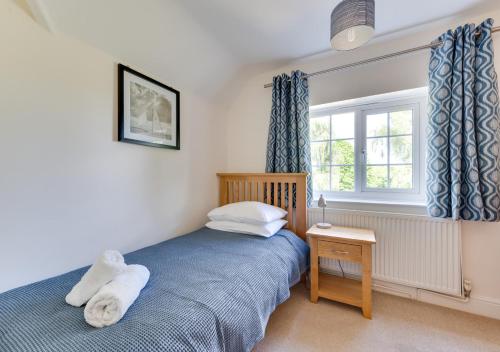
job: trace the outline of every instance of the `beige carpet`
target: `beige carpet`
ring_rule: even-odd
[[[321,299],[318,304],[311,304],[308,299],[308,291],[300,284],[292,289],[292,297],[278,308],[270,318],[265,337],[255,348],[255,352],[271,351],[276,352],[309,351],[382,351],[386,352],[397,351],[465,351],[469,352],[484,351],[500,351],[500,321],[481,317],[407,299],[374,292],[373,320],[364,319],[358,309]]]

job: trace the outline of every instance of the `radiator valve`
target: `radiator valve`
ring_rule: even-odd
[[[464,280],[463,284],[464,292],[464,296],[467,298],[469,298],[472,290],[472,285],[471,280],[465,279]]]

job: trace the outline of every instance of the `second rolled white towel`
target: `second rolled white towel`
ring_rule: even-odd
[[[105,250],[97,260],[83,276],[79,282],[73,287],[71,291],[66,297],[66,302],[71,305],[79,307],[86,303],[100,288],[112,280],[124,270],[126,269],[127,265],[125,264],[123,256],[117,250]]]
[[[95,296],[90,299],[87,304],[84,311],[84,316],[87,323],[95,327],[100,328],[106,326],[112,325],[119,321],[124,315],[137,298],[149,279],[150,273],[148,269],[141,265],[128,265],[126,269],[112,281],[100,289]]]

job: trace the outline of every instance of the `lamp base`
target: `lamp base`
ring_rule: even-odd
[[[316,226],[317,228],[324,229],[328,229],[332,227],[332,225],[328,223],[317,223]]]

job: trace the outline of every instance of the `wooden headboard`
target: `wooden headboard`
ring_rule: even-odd
[[[243,201],[257,201],[273,205],[281,208],[287,211],[287,228],[295,233],[302,239],[306,240],[307,222],[306,187],[307,173],[218,173],[219,181],[219,200],[220,206],[231,203]],[[294,208],[292,200],[294,187],[296,191],[295,207]]]

